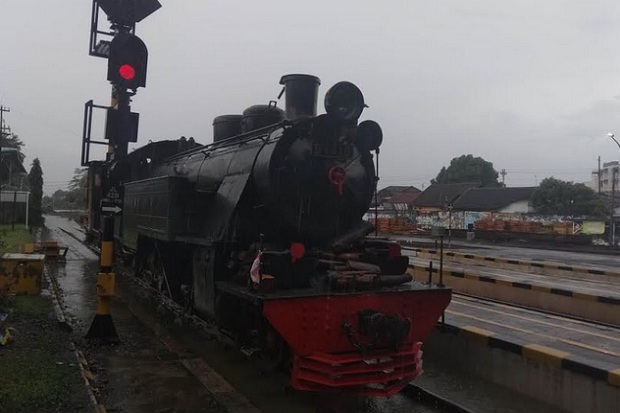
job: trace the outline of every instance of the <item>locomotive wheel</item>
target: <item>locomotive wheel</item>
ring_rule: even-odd
[[[165,271],[163,267],[163,263],[159,254],[157,250],[153,250],[149,255],[146,261],[145,273],[149,278],[149,283],[160,292],[164,293],[168,292],[165,289]]]
[[[216,322],[235,342],[239,349],[247,348],[257,350],[251,357],[252,363],[260,372],[271,373],[279,370],[286,371],[290,370],[292,362],[290,350],[287,344],[263,316],[260,310],[253,305],[235,296],[220,292],[217,297],[215,306]]]
[[[264,341],[264,347],[260,358],[256,363],[260,371],[271,373],[279,370],[286,371],[290,368],[290,352],[288,346],[278,333],[269,326]]]
[[[170,297],[171,295],[170,288],[167,280],[166,273],[161,255],[156,245],[144,252],[140,258],[136,258],[135,263],[136,263],[135,268],[136,275],[158,291]]]

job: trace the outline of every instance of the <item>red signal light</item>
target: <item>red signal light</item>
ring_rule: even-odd
[[[134,67],[128,64],[124,64],[119,67],[119,73],[122,78],[126,80],[131,80],[135,77],[136,73]]]

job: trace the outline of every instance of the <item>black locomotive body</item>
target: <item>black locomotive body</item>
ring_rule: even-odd
[[[119,247],[133,265],[137,275],[190,309],[213,319],[247,346],[281,358],[283,347],[289,348],[293,362],[292,385],[305,390],[337,389],[362,393],[390,395],[421,372],[420,345],[451,298],[449,289],[416,285],[406,273],[408,258],[401,255],[398,243],[367,236],[372,226],[361,219],[372,201],[377,179],[372,153],[382,142],[381,130],[374,121],[357,122],[365,105],[361,92],[351,83],[339,82],[326,95],[326,115],[315,115],[319,78],[307,75],[287,75],[281,79],[286,95],[286,112],[272,104],[249,107],[242,115],[222,115],[214,120],[214,143],[203,146],[187,140],[153,142],[115,161],[93,165],[91,172],[101,177],[103,189],[96,186],[97,178],[91,177],[91,205],[96,207],[103,193],[121,193],[122,215],[117,219],[116,236]],[[96,227],[98,218],[93,211],[91,226]]]

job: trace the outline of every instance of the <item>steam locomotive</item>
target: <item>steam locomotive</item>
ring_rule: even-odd
[[[118,159],[91,163],[89,169],[90,234],[97,234],[102,224],[101,203],[116,203],[123,212],[115,218],[115,240],[126,262],[131,262],[136,276],[192,311],[215,320],[219,327],[239,341],[240,345],[278,363],[286,363],[291,369],[291,385],[296,389],[314,391],[343,391],[361,394],[388,396],[397,392],[422,372],[421,345],[452,297],[449,288],[417,283],[407,274],[408,258],[402,255],[398,243],[369,235],[374,227],[362,219],[371,204],[378,178],[373,156],[383,141],[381,127],[374,121],[357,122],[366,105],[361,90],[348,81],[335,84],[325,95],[325,114],[317,115],[317,99],[320,80],[314,76],[293,74],[280,78],[286,102],[284,111],[275,104],[249,106],[241,115],[225,115],[214,118],[213,143],[204,146],[186,139],[152,142]]]

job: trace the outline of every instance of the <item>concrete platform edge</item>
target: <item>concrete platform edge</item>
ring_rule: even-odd
[[[453,369],[474,377],[478,377],[529,397],[542,401],[567,412],[576,413],[617,413],[620,409],[620,389],[614,380],[620,379],[620,371],[609,372],[601,370],[585,371],[578,367],[569,356],[548,352],[545,348],[531,347],[524,353],[525,343],[513,343],[493,335],[482,334],[477,337],[473,329],[463,329],[453,326],[446,326],[442,329],[435,329],[425,343],[425,362],[434,364],[440,369]],[[607,380],[597,380],[604,374],[608,375]]]
[[[444,251],[444,256],[448,258],[459,258],[464,260],[489,262],[513,265],[518,266],[535,267],[547,269],[595,275],[615,277],[620,277],[620,272],[575,266],[570,266],[549,262],[545,263],[503,258],[499,257],[477,255],[468,253],[464,253],[453,251]],[[439,251],[434,249],[411,248],[409,249],[417,253],[427,254],[433,256],[439,256]]]
[[[533,290],[561,296],[569,297],[591,301],[595,301],[601,303],[620,306],[620,298],[609,296],[594,295],[560,288],[554,288],[534,283],[518,282],[511,282],[504,280],[500,280],[494,277],[480,275],[462,271],[452,270],[446,267],[443,274],[459,278],[465,278],[482,282],[505,285],[520,289]],[[409,268],[415,271],[420,271],[428,273],[429,267],[411,264],[410,263]],[[433,274],[437,274],[440,271],[436,268],[433,268]]]
[[[474,326],[468,326],[462,327],[446,324],[437,326],[437,330],[442,333],[447,333],[463,337],[468,340],[477,342],[492,348],[495,348],[520,355],[526,359],[532,360],[564,369],[574,373],[585,375],[595,380],[604,381],[613,386],[620,388],[620,369],[614,369],[608,370],[589,365],[574,359],[570,353],[537,344],[522,344],[514,342],[498,336],[495,333],[484,330]]]

